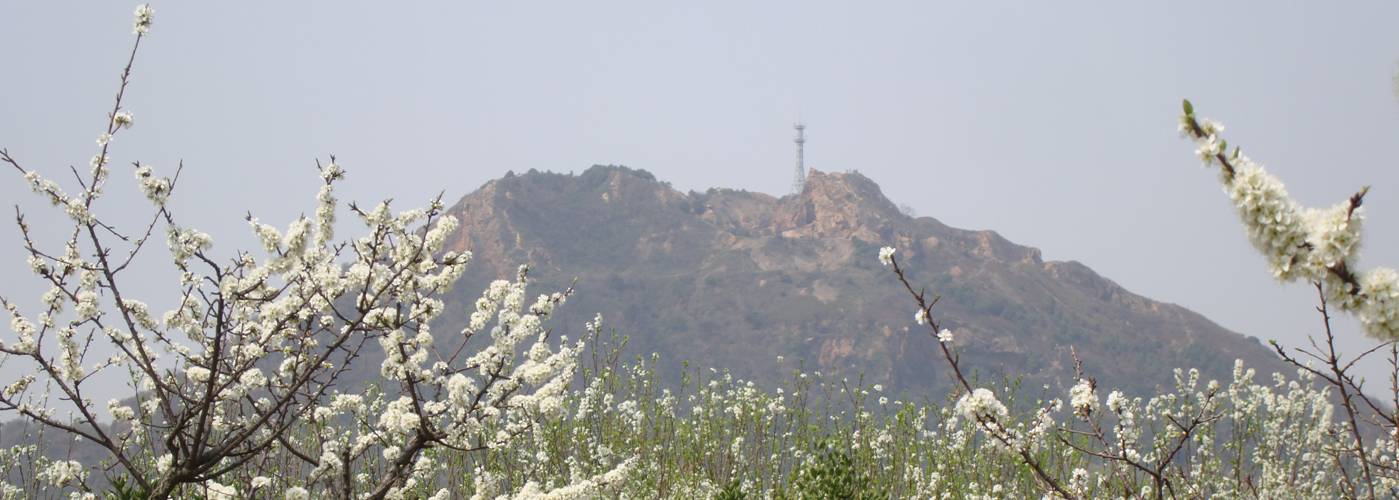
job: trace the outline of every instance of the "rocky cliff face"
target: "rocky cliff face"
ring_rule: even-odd
[[[876,257],[878,247],[893,246],[915,280],[944,297],[937,310],[954,331],[965,361],[985,380],[1024,375],[1025,387],[1064,386],[1072,375],[1069,347],[1073,347],[1102,385],[1143,393],[1171,383],[1172,368],[1198,366],[1208,376],[1226,380],[1236,357],[1266,373],[1282,367],[1257,341],[1229,331],[1186,309],[1137,296],[1076,262],[1044,262],[1036,249],[1011,243],[993,232],[953,229],[931,218],[905,217],[871,180],[856,173],[812,173],[802,194],[782,197],[724,189],[682,194],[644,171],[598,165],[577,176],[534,172],[492,180],[450,209],[463,223],[451,243],[453,250],[471,250],[476,257],[449,300],[445,332],[461,327],[465,309],[489,280],[510,277],[518,264],[531,263],[538,293],[565,286],[576,277],[578,295],[564,307],[554,325],[564,334],[578,336],[584,322],[598,312],[620,333],[631,337],[631,354],[659,353],[671,368],[688,359],[692,366],[727,368],[738,376],[762,381],[784,376],[800,361],[808,369],[863,377],[903,392],[940,398],[949,378],[935,354],[935,342],[912,322],[913,304]]]

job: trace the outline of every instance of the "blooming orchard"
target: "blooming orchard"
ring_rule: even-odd
[[[51,247],[36,239],[23,215],[16,217],[32,273],[48,286],[34,311],[2,298],[12,333],[0,340],[1,361],[14,376],[0,384],[0,409],[27,440],[0,450],[0,498],[48,496],[135,498],[530,498],[1242,498],[1379,498],[1399,492],[1399,420],[1392,406],[1371,400],[1335,349],[1328,306],[1354,313],[1372,337],[1399,339],[1394,309],[1399,277],[1390,269],[1357,270],[1364,191],[1329,209],[1304,208],[1291,200],[1279,181],[1226,143],[1216,122],[1196,119],[1188,103],[1179,124],[1207,165],[1216,166],[1253,242],[1279,280],[1312,282],[1318,291],[1327,335],[1306,352],[1274,347],[1298,370],[1263,378],[1237,362],[1231,381],[1202,381],[1197,370],[1179,370],[1160,395],[1133,395],[1100,387],[1076,358],[1072,382],[1034,396],[1011,383],[988,383],[964,375],[957,341],[934,309],[937,300],[911,284],[892,246],[878,249],[877,260],[892,271],[917,307],[911,321],[926,328],[955,385],[946,404],[916,404],[880,384],[870,386],[793,367],[788,382],[770,388],[714,370],[686,369],[675,384],[664,383],[657,355],[622,364],[625,339],[603,338],[601,315],[588,324],[581,340],[553,334],[546,325],[572,289],[530,296],[528,266],[488,286],[468,309],[462,330],[433,330],[472,254],[446,247],[458,223],[437,199],[423,209],[394,212],[388,203],[347,207],[360,236],[340,239],[341,207],[334,188],[347,174],[333,156],[322,166],[312,214],[279,228],[248,215],[259,249],[218,255],[212,237],[184,224],[169,207],[181,173],[134,161],[131,175],[150,212],[135,234],[121,232],[93,207],[109,188],[112,148],[135,124],[122,100],[140,42],[151,34],[154,10],[141,5],[133,21],[135,41],[87,172],[70,190],[0,149],[0,161],[15,169],[33,191],[67,217],[65,239]],[[175,274],[170,311],[155,312],[126,288],[137,256],[163,234]],[[129,391],[118,395],[93,386],[97,378],[129,378]],[[1399,347],[1387,342],[1392,363],[1399,368]],[[98,460],[73,451],[80,446],[101,454]],[[1390,389],[1399,395],[1399,372]]]

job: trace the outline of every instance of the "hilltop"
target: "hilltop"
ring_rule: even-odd
[[[937,311],[955,333],[965,361],[985,380],[1022,375],[1027,388],[1062,387],[1072,378],[1071,346],[1102,385],[1145,395],[1171,383],[1174,367],[1199,367],[1206,377],[1228,380],[1235,358],[1264,373],[1286,370],[1272,352],[1256,340],[1227,330],[1188,309],[1138,296],[1076,261],[1043,261],[1039,250],[1007,241],[995,232],[952,228],[931,217],[910,217],[884,196],[876,183],[858,173],[812,172],[802,194],[781,197],[730,189],[682,193],[645,171],[613,166],[595,166],[578,175],[532,171],[489,181],[448,210],[463,222],[448,244],[451,250],[472,250],[475,259],[451,296],[443,322],[449,332],[460,328],[467,308],[490,280],[512,277],[518,264],[530,263],[537,293],[565,287],[576,277],[578,293],[552,324],[575,338],[596,312],[630,341],[629,355],[656,353],[673,364],[726,369],[743,378],[771,382],[796,366],[887,385],[898,391],[938,398],[949,383],[945,368],[935,357],[935,342],[912,322],[913,304],[875,256],[880,246],[893,246],[914,280],[943,297]]]

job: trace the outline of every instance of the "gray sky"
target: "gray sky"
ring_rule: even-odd
[[[683,190],[725,186],[783,195],[790,186],[793,157],[791,124],[800,117],[808,124],[807,164],[821,170],[857,169],[881,184],[889,198],[957,227],[996,230],[1015,242],[1043,248],[1045,258],[1081,261],[1137,293],[1187,306],[1238,332],[1295,343],[1319,327],[1311,291],[1304,285],[1278,286],[1249,245],[1212,171],[1204,171],[1174,130],[1181,97],[1191,97],[1201,114],[1224,121],[1229,139],[1273,170],[1303,203],[1329,205],[1370,184],[1365,265],[1399,265],[1399,110],[1391,80],[1399,54],[1399,4],[1392,2],[858,2],[453,2],[428,5],[327,1],[319,2],[157,2],[153,34],[140,54],[128,102],[136,126],[117,138],[113,159],[122,180],[111,191],[130,188],[125,166],[137,159],[168,173],[181,158],[187,167],[173,205],[225,249],[247,246],[245,209],[279,225],[310,209],[317,183],[312,160],[334,152],[350,173],[341,199],[397,199],[401,208],[418,205],[442,189],[451,202],[507,170],[580,171],[597,162],[644,168]],[[0,145],[51,177],[88,164],[129,45],[132,3],[6,2],[0,5]],[[40,288],[27,274],[12,228],[0,233],[0,292],[32,305]],[[0,184],[0,200],[40,216],[45,207],[13,176]],[[101,208],[128,215],[143,207],[127,190]],[[1370,345],[1347,320],[1340,332],[1350,349]]]

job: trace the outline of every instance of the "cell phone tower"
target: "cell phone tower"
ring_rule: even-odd
[[[794,127],[797,133],[796,137],[794,142],[797,146],[796,167],[793,185],[793,194],[801,194],[804,188],[806,177],[806,173],[804,165],[804,145],[805,141],[804,134],[805,125],[799,122]]]

